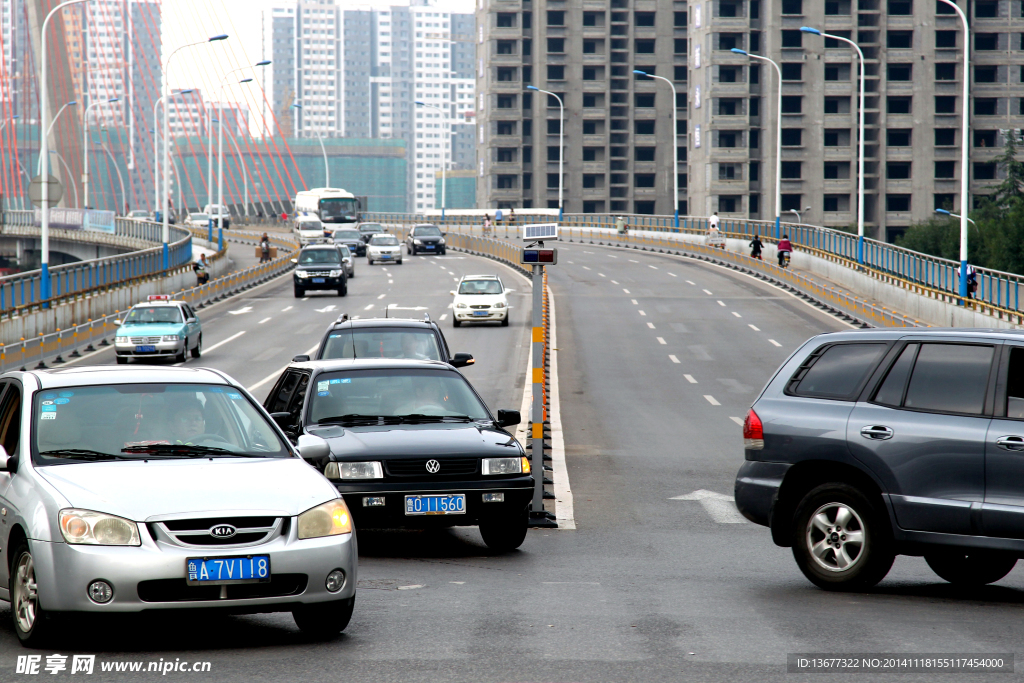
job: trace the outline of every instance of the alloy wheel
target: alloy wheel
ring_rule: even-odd
[[[833,502],[825,504],[818,508],[808,521],[805,539],[808,551],[819,567],[831,572],[846,572],[851,570],[859,561],[864,554],[865,542],[864,523],[856,511],[846,504]]]
[[[15,617],[22,632],[30,633],[35,623],[38,609],[38,591],[34,571],[34,560],[29,552],[22,554],[15,570],[13,605],[15,612]]]

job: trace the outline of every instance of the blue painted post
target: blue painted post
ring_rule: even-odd
[[[224,247],[223,232],[222,228],[218,228],[218,251],[223,251]]]

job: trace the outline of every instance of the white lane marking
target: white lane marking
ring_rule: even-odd
[[[724,307],[725,305],[725,303],[723,301],[719,300],[717,302],[719,305]]]
[[[590,255],[594,254],[594,252],[586,251],[582,252],[586,254],[592,254]]]
[[[563,432],[560,417],[560,394],[558,378],[558,353],[552,353],[549,361],[550,367],[549,380],[550,384],[549,411],[549,420],[551,424],[552,448],[551,447],[553,491],[556,501],[556,519],[560,529],[575,529],[573,498],[566,465]],[[550,348],[554,349],[558,348],[555,302],[552,292],[548,286],[549,310]]]
[[[657,340],[660,344],[665,345],[668,343],[661,337],[656,337]]]
[[[386,294],[381,294],[376,298],[379,300],[384,299],[386,296]]]
[[[730,419],[736,423],[737,424],[741,426],[744,424],[744,420],[742,418],[734,416],[730,416]]]
[[[567,263],[572,264],[574,264],[574,261],[567,261]]]
[[[393,280],[388,280],[388,285],[393,284]]]
[[[692,375],[688,374],[684,374],[684,377],[689,383],[694,384],[698,383],[696,379],[694,379]]]
[[[638,300],[634,299],[631,299],[631,303],[634,305],[638,305]]]
[[[228,311],[229,314],[234,315],[238,315],[247,313],[253,310],[251,306],[245,306],[235,310]]]
[[[272,319],[271,317],[267,317],[261,320],[260,320],[258,324],[262,324]]]
[[[752,324],[748,324],[748,328],[749,327],[753,330],[758,332],[761,331],[759,328]]]
[[[678,364],[680,363],[679,359],[674,355],[669,354],[669,357],[672,362]]]
[[[202,352],[207,353],[223,345],[232,341],[245,334],[245,331],[241,331],[217,343],[210,346],[204,348]]]
[[[739,318],[742,317],[738,312],[734,311],[732,313],[734,316]]]
[[[388,271],[386,267],[381,267],[381,271],[387,273]]]
[[[609,254],[608,256],[611,258],[617,258],[617,256]]]
[[[290,305],[286,307],[280,312],[286,312],[292,309],[294,307]]]
[[[638,313],[642,316],[646,316],[646,315],[645,311],[641,310],[639,310]]]
[[[606,275],[602,273],[599,272],[598,275],[601,277],[606,277]]]
[[[318,312],[324,313],[326,312],[330,312],[334,311],[336,307],[332,304],[333,305],[328,305],[321,309],[315,309],[317,313]]]
[[[634,263],[638,263],[638,261],[636,260],[629,259],[629,262]]]
[[[308,301],[310,297],[306,296],[301,299],[301,301]]]
[[[613,284],[619,285],[619,283],[617,281],[613,280],[609,281]]]
[[[714,406],[717,406],[722,405],[711,395],[704,395],[704,397],[710,404]]]
[[[648,321],[647,326],[651,329],[655,329],[655,325],[653,323],[649,322]]]
[[[703,289],[704,292],[709,295],[712,295],[712,292],[706,289]]]
[[[447,317],[447,313],[443,313],[439,318],[440,321],[444,321]]]
[[[693,282],[694,281],[686,280],[687,283],[693,285],[697,284]]]
[[[281,373],[289,366],[285,365],[251,386],[247,387],[247,391],[252,392],[267,383],[279,377]],[[305,352],[305,355],[311,355],[319,348],[319,343],[315,346],[314,346]],[[204,349],[205,352],[208,349]]]
[[[584,270],[588,270],[588,271],[592,269],[586,266],[582,266]]]
[[[657,266],[652,265],[647,266],[652,269],[658,270]]]
[[[748,522],[736,508],[733,497],[708,490],[698,490],[688,494],[674,497],[669,500],[698,501],[715,523],[727,524],[743,524]]]
[[[627,289],[623,288],[623,292],[627,294],[630,294],[630,291]]]
[[[781,347],[782,345],[773,339],[769,339],[768,341],[772,344],[777,347]]]
[[[368,311],[373,309],[375,305],[374,304],[370,304],[366,306],[362,309]]]
[[[677,275],[673,273],[669,272],[668,273],[669,275],[673,277],[677,277]]]

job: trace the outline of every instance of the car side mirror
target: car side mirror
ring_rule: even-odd
[[[297,264],[298,263],[297,258],[291,258],[290,261]]]
[[[303,434],[298,437],[296,449],[301,457],[306,460],[317,460],[325,458],[329,456],[331,452],[330,446],[326,440],[320,437],[307,434]]]
[[[447,233],[446,232],[442,232],[441,235],[442,237],[446,237],[447,235]]]
[[[275,412],[270,414],[271,417],[279,427],[286,431],[293,427],[293,422],[291,413],[287,412]]]
[[[301,354],[293,356],[292,362],[305,362],[310,360],[310,356],[305,354]]]
[[[115,325],[121,325],[123,321],[120,319],[116,319],[113,321]]]
[[[457,353],[452,357],[451,364],[454,367],[464,367],[475,364],[475,359],[470,353]]]
[[[450,290],[450,295],[454,296],[458,293],[454,290]]]
[[[187,325],[188,324],[192,324],[197,322],[197,320],[195,317],[191,317],[186,320]]]
[[[497,420],[496,422],[499,427],[504,427],[517,425],[521,423],[521,416],[520,411],[512,410],[501,410],[499,409],[497,413]]]

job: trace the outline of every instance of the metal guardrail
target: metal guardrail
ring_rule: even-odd
[[[72,359],[82,356],[80,349],[87,353],[112,344],[107,340],[116,330],[117,326],[114,322],[124,314],[120,310],[69,328],[10,344],[0,346],[0,372],[39,361],[39,368],[45,368],[44,359],[56,356],[56,364],[66,362],[62,355],[66,354]],[[271,242],[284,249],[285,253],[272,261],[260,264],[211,280],[207,283],[173,293],[173,298],[184,300],[198,310],[213,302],[274,278],[293,267],[291,261],[297,250],[295,242],[272,236]],[[260,235],[255,233],[232,231],[232,238],[251,239],[253,245],[258,243]],[[224,256],[224,252],[219,252],[215,258]]]
[[[172,226],[169,245],[170,269],[163,269],[162,226],[158,224],[119,218],[115,220],[115,232],[121,237],[157,244],[153,247],[119,255],[56,266],[49,269],[52,295],[47,301],[41,298],[41,270],[34,270],[0,278],[0,316],[19,314],[46,304],[55,305],[74,297],[120,285],[142,278],[169,272],[190,264],[192,260],[192,235],[188,230]],[[0,227],[8,225],[24,227],[33,225],[33,211],[7,211],[0,214]]]
[[[797,248],[923,295],[957,304],[965,303],[959,295],[959,262],[931,256],[872,239],[864,239],[864,264],[857,263],[857,235],[839,230],[804,224],[782,223],[780,229]],[[1019,324],[1024,324],[1024,305],[1019,296],[1024,276],[977,267],[979,286],[971,305],[983,313]],[[682,216],[676,229],[673,216],[631,215],[622,214],[631,230],[707,235],[709,220],[705,217]],[[776,243],[774,221],[738,221],[722,219],[719,224],[721,235],[732,238],[748,239],[757,233],[765,243]],[[597,214],[566,214],[558,221],[563,228],[597,228],[614,229],[617,215]],[[439,223],[438,217],[416,214],[366,213],[365,220],[405,224],[426,222]],[[494,230],[499,231],[534,221],[532,217],[520,215],[510,227],[507,221],[496,222]],[[451,216],[444,224],[466,224],[467,216]]]

